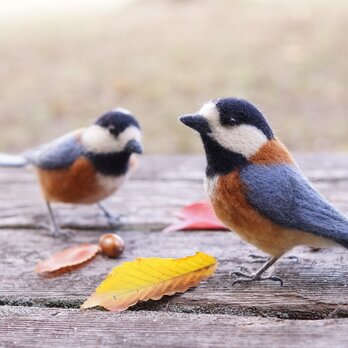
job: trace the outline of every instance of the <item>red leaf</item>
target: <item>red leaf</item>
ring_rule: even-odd
[[[54,275],[64,273],[75,269],[79,267],[87,262],[91,260],[99,253],[100,249],[98,245],[92,244],[82,244],[65,249],[55,254],[48,259],[38,262],[36,269],[36,273],[43,273],[49,275]]]
[[[203,201],[193,203],[184,207],[178,212],[174,214],[184,221],[174,223],[163,230],[163,232],[169,232],[183,230],[226,230],[226,228],[216,217],[213,212],[211,207],[208,202]]]

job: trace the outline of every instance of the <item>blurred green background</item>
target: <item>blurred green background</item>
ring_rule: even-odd
[[[225,96],[234,96],[246,98],[259,106],[271,122],[278,135],[294,151],[348,151],[348,39],[348,1],[312,0],[116,0],[1,0],[0,23],[0,116],[1,127],[0,151],[18,151],[56,137],[72,129],[84,126],[105,111],[116,106],[127,107],[139,118],[144,130],[144,140],[147,153],[189,153],[202,151],[199,139],[177,122],[177,115],[196,111],[205,100]]]

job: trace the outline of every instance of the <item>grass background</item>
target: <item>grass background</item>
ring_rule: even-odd
[[[205,100],[225,96],[234,96],[246,98],[259,106],[271,122],[277,133],[293,151],[348,151],[348,40],[348,2],[343,0],[142,0],[135,1],[119,0],[82,1],[2,0],[0,15],[0,119],[1,126],[0,150],[15,152],[48,140],[89,123],[103,112],[115,106],[122,106],[132,110],[143,126],[146,153],[189,153],[202,151],[199,139],[177,122],[177,115],[196,111]]]

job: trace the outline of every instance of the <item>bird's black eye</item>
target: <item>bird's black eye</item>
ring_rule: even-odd
[[[113,133],[115,129],[115,126],[111,124],[109,125],[107,126],[109,127],[107,127],[110,133]]]
[[[232,117],[228,117],[225,121],[226,124],[230,126],[234,126],[238,123],[237,122],[236,118]]]

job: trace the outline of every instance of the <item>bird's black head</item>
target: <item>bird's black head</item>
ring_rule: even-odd
[[[116,137],[125,130],[129,127],[133,126],[141,130],[138,122],[127,110],[123,109],[115,109],[106,113],[101,116],[96,120],[95,124],[105,128],[112,134]]]
[[[193,114],[180,117],[180,121],[200,134],[205,147],[208,163],[208,172],[210,167],[216,168],[210,171],[215,173],[224,174],[247,163],[249,158],[255,154],[267,141],[274,138],[273,131],[262,114],[257,108],[247,101],[235,98],[221,98],[223,99],[214,100],[204,104],[197,114]]]
[[[94,124],[89,127],[84,131],[82,139],[86,149],[90,152],[99,154],[120,153],[142,153],[141,136],[141,132],[139,124],[135,118],[130,112],[124,109],[114,109],[104,114],[97,119]]]
[[[274,137],[273,132],[266,120],[262,114],[255,106],[248,102],[249,101],[233,98],[224,98],[216,101],[216,104],[215,104],[219,114],[220,124],[225,127],[236,127],[239,125],[248,125],[253,126],[263,132],[263,133],[269,140]]]

